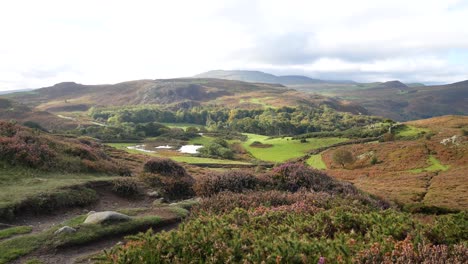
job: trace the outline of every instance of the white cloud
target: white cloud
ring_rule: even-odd
[[[61,81],[74,81],[84,83],[108,83],[145,78],[164,78],[190,76],[206,70],[235,68],[264,69],[280,72],[307,74],[312,76],[371,81],[389,78],[426,81],[455,81],[468,78],[468,63],[454,63],[452,58],[458,54],[468,53],[468,6],[465,1],[413,0],[374,1],[370,0],[345,1],[277,0],[238,0],[218,1],[214,0],[136,1],[90,1],[19,0],[0,2],[0,89],[48,86]]]

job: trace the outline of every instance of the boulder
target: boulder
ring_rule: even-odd
[[[103,212],[98,212],[90,214],[85,220],[84,223],[87,224],[97,224],[105,222],[111,222],[126,221],[131,220],[131,217],[127,216],[127,215],[112,211],[105,211]]]
[[[67,233],[67,234],[76,232],[77,231],[76,229],[69,226],[64,226],[54,232],[55,235],[63,233]]]
[[[156,198],[160,197],[160,194],[156,191],[151,191],[153,192],[149,192],[148,191],[147,196],[154,198]]]

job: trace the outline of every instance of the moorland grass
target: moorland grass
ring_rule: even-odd
[[[40,195],[52,194],[64,188],[83,184],[94,181],[106,181],[115,179],[116,177],[106,175],[77,173],[48,172],[16,166],[11,166],[4,163],[0,164],[3,168],[0,174],[0,212],[1,209],[13,206],[29,198],[30,199]]]
[[[112,224],[82,224],[87,215],[81,215],[68,220],[59,225],[39,233],[21,236],[0,242],[0,263],[7,263],[17,258],[28,254],[39,248],[51,249],[86,244],[110,236],[122,234],[127,234],[134,231],[139,231],[147,228],[160,226],[165,224],[164,219],[158,216],[151,216],[135,217],[129,221]],[[66,224],[77,229],[77,232],[69,234],[54,234],[55,231]]]
[[[265,161],[280,162],[305,155],[307,151],[318,148],[323,147],[342,142],[348,140],[345,138],[338,138],[334,137],[326,138],[314,138],[308,139],[306,143],[302,143],[297,140],[292,140],[291,137],[277,138],[271,138],[267,136],[252,134],[245,134],[248,136],[248,140],[242,143],[243,147],[253,155],[256,159]],[[273,146],[269,148],[257,148],[250,146],[255,140],[264,144],[270,144]]]
[[[430,130],[426,128],[421,128],[413,126],[408,125],[404,125],[399,127],[396,129],[396,137],[402,139],[402,138],[405,139],[405,138],[409,139],[413,139],[418,137],[424,133],[426,133],[430,132]]]
[[[326,165],[322,159],[322,158],[321,154],[317,154],[315,155],[311,155],[311,157],[307,160],[307,164],[312,167],[316,169],[327,169]]]
[[[5,228],[7,229],[0,230],[0,239],[3,239],[11,237],[16,235],[29,233],[32,231],[32,227],[30,226],[14,226],[16,227]]]
[[[441,163],[435,156],[431,155],[430,156],[427,161],[427,162],[431,165],[425,168],[420,168],[409,170],[409,171],[413,173],[430,172],[441,171],[445,171],[449,169],[449,167],[450,166],[441,164]]]

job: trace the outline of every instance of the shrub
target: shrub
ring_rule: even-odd
[[[212,143],[208,144],[202,148],[199,149],[199,152],[202,156],[207,157],[217,157],[227,159],[232,159],[234,156],[234,152],[228,147],[227,142],[221,139],[217,139]]]
[[[148,262],[157,263],[268,263],[359,263],[467,263],[467,248],[463,244],[452,248],[426,245],[417,238],[422,227],[412,220],[411,216],[391,210],[382,212],[354,212],[334,208],[327,210],[320,210],[312,206],[308,207],[307,202],[298,202],[287,206],[269,207],[259,207],[249,210],[238,208],[223,214],[207,212],[195,215],[176,230],[169,232],[156,233],[150,232],[131,237],[131,242],[107,252],[107,261],[114,263],[144,263]]]
[[[441,216],[437,218],[431,229],[426,232],[427,236],[432,243],[439,244],[454,244],[468,241],[468,216],[467,212],[463,211],[459,213]]]
[[[194,183],[194,179],[190,176],[182,166],[169,159],[155,159],[148,160],[144,165],[144,172],[138,177],[144,182],[150,186],[160,188],[160,190],[165,197],[169,199],[179,199],[192,197],[194,194],[192,187]]]
[[[395,139],[395,135],[392,133],[388,133],[390,132],[386,133],[382,136],[382,140],[383,142],[387,142],[394,141]]]
[[[340,165],[344,168],[344,167],[346,164],[350,164],[354,162],[354,157],[353,157],[351,152],[344,149],[339,149],[335,151],[334,152],[332,158],[334,162]]]
[[[261,142],[257,141],[255,141],[250,144],[251,147],[260,148],[269,148],[274,146],[271,144],[265,144]]]
[[[275,189],[289,191],[293,192],[297,191],[301,188],[311,189],[315,191],[321,191],[330,190],[333,186],[334,180],[328,176],[324,173],[318,170],[312,169],[300,163],[286,163],[274,168],[270,174],[267,174],[267,178],[263,177],[263,179],[267,181],[263,183],[267,185],[271,185]]]
[[[144,165],[144,171],[146,172],[159,174],[164,176],[168,176],[179,177],[187,176],[187,173],[185,169],[180,165],[172,160],[163,158],[155,158],[148,160]]]
[[[33,121],[27,121],[23,123],[23,125],[30,128],[39,130],[47,132],[48,131],[39,124]]]
[[[136,195],[139,194],[139,190],[136,182],[135,179],[131,178],[120,178],[122,179],[117,179],[112,182],[112,191],[118,195],[120,196],[127,197],[131,197]]]
[[[217,193],[224,191],[238,192],[242,192],[246,190],[252,190],[256,188],[258,184],[258,180],[255,176],[248,172],[239,170],[231,170],[226,172],[220,173],[212,173],[207,175],[203,177],[197,181],[194,187],[196,194],[202,196],[210,196]]]

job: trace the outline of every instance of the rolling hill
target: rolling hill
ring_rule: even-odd
[[[50,131],[53,130],[60,130],[73,129],[77,127],[79,123],[71,119],[61,118],[46,111],[34,110],[27,106],[16,101],[4,98],[0,98],[0,120],[14,120],[21,123],[33,122],[40,125],[41,127]]]
[[[154,104],[164,107],[181,108],[199,105],[214,105],[250,109],[270,107],[295,106],[302,105],[312,107],[325,104],[336,110],[360,114],[367,114],[365,109],[348,101],[334,99],[319,95],[305,93],[277,84],[253,83],[232,80],[189,78],[182,78],[178,79],[144,80],[132,81],[109,85],[84,85],[71,82],[61,83],[29,92],[12,94],[9,97],[42,111],[48,111],[56,113],[79,111],[85,111],[94,106],[114,106]]]
[[[433,86],[429,86],[409,87],[401,83],[387,83],[376,87],[363,90],[342,90],[334,93],[337,98],[345,98],[363,106],[372,114],[386,117],[401,121],[412,120],[447,115],[464,115],[468,114],[468,81],[464,81],[452,84]]]
[[[304,76],[279,76],[257,71],[228,71],[216,70],[197,75],[196,77],[216,78],[234,80],[242,80],[248,82],[278,83],[299,91],[318,94],[335,98],[341,101],[345,100],[351,103],[363,106],[368,114],[386,117],[400,121],[414,120],[419,119],[445,115],[464,115],[468,114],[468,81],[444,85],[425,85],[418,83],[406,84],[396,80],[384,82],[366,83],[358,83],[351,81],[330,81],[315,79]]]

